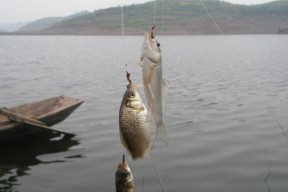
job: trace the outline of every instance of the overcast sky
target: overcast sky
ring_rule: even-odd
[[[146,2],[150,0],[0,0],[0,23],[4,23],[33,21],[42,18],[46,17],[65,16],[84,10],[90,11],[114,6],[134,4]],[[231,3],[246,4],[254,4],[270,2],[274,0],[224,0]],[[160,2],[164,0],[156,0]],[[190,1],[196,1],[192,0]]]

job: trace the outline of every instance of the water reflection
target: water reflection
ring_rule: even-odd
[[[52,139],[52,135],[34,135],[34,137],[24,141],[20,141],[13,143],[1,144],[0,149],[0,192],[5,191],[13,191],[13,186],[19,185],[18,178],[22,176],[29,175],[29,171],[32,165],[33,166],[44,163],[50,163],[65,162],[72,158],[82,158],[83,154],[70,154],[64,151],[69,151],[70,148],[79,144],[78,140],[71,138],[60,137]],[[39,159],[39,156],[43,156],[43,155],[59,153],[60,152],[65,152],[65,157],[61,158],[61,161],[49,160],[47,162],[47,159],[43,160]]]

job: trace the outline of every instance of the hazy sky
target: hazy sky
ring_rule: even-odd
[[[113,6],[126,5],[140,3],[144,3],[150,0],[0,0],[0,23],[13,22],[27,21],[31,21],[39,19],[44,17],[65,16],[84,10],[93,11],[91,10],[105,8]],[[274,0],[224,0],[231,3],[246,4],[253,4],[270,2]],[[160,4],[163,0],[157,0]],[[190,1],[196,1],[192,0]]]

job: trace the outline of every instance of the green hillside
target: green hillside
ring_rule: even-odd
[[[20,28],[18,31],[39,31],[50,27],[56,23],[61,21],[65,18],[63,17],[52,17],[50,18],[46,18],[40,19],[31,23],[28,24]]]
[[[18,31],[23,32],[40,31],[48,28],[54,25],[55,24],[68,19],[72,19],[76,17],[81,16],[81,15],[89,13],[88,11],[81,11],[81,12],[70,15],[66,17],[53,17],[43,18],[32,22],[25,25],[18,30]]]
[[[286,33],[288,28],[288,0],[283,0],[275,1],[270,3],[259,5],[236,5],[216,0],[202,0],[212,16],[223,32],[225,34],[265,34]],[[199,0],[165,0],[156,2],[156,26],[160,33],[167,35],[175,34],[180,35],[207,34],[220,34]],[[97,10],[93,12],[89,12],[70,18],[56,22],[49,27],[38,32],[37,34],[49,34],[86,35],[121,35],[121,7],[113,7],[107,9]],[[125,32],[126,35],[132,34],[140,35],[154,24],[154,1],[123,7],[124,12]]]

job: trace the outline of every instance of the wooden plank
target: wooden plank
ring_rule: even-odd
[[[48,126],[35,123],[24,120],[22,123],[24,123],[28,125],[30,125],[38,128],[42,128],[48,130],[52,132],[54,132],[66,135],[70,137],[74,137],[75,135],[75,134],[59,130],[60,129],[56,129]]]
[[[62,134],[72,137],[76,135],[72,133],[70,133],[53,128],[46,125],[42,122],[25,116],[17,114],[2,108],[0,108],[0,113],[8,116],[10,120],[20,123],[22,123],[33,126],[34,127],[45,129],[50,131],[55,132]]]
[[[19,118],[20,120],[24,120],[38,124],[45,125],[45,123],[37,120],[35,119],[29,118],[29,117],[14,113],[5,109],[6,108],[0,108],[0,113],[9,117],[10,119],[11,117],[15,119],[16,117],[16,119]]]

